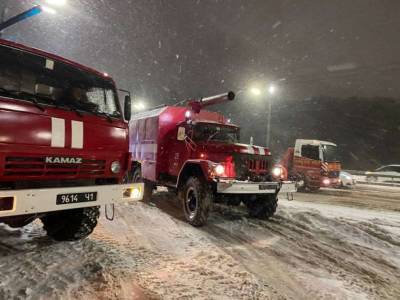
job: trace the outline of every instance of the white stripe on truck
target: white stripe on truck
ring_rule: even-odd
[[[64,119],[56,118],[51,118],[52,135],[51,136],[51,147],[62,148],[66,147],[65,146],[65,121]]]
[[[157,152],[157,144],[140,144],[141,148],[140,147],[141,153],[149,153],[156,154]]]
[[[77,121],[73,121],[71,122],[72,136],[71,145],[72,149],[83,149],[84,133],[83,126],[83,122]]]

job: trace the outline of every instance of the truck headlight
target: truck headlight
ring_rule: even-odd
[[[115,174],[116,174],[120,173],[121,169],[121,166],[119,161],[114,161],[113,163],[112,161],[111,168],[111,172]]]
[[[326,178],[324,180],[323,178],[323,183],[325,186],[329,186],[331,182],[330,179]]]
[[[274,167],[272,170],[272,175],[277,178],[281,177],[282,174],[283,176],[283,171],[281,167]]]
[[[217,176],[221,176],[224,175],[225,171],[225,167],[223,165],[219,164],[214,167],[214,171]]]

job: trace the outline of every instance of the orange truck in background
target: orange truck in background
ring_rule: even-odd
[[[299,190],[315,191],[323,187],[336,187],[340,185],[340,178],[341,164],[338,157],[336,144],[330,142],[315,140],[297,139],[294,147],[289,147],[279,164],[283,168],[282,177],[283,180],[292,180],[297,182]]]

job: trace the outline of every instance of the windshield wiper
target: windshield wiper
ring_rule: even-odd
[[[217,130],[216,132],[209,136],[208,140],[207,138],[207,143],[215,137],[219,132]]]
[[[26,100],[32,102],[36,108],[37,108],[43,112],[45,111],[45,109],[38,101],[37,102],[38,98],[36,95],[26,92],[21,91],[9,90],[2,88],[0,90],[12,96],[15,96],[22,97],[23,100]]]
[[[101,111],[98,111],[95,113],[103,116],[106,117],[107,121],[111,123],[113,122],[113,121],[110,115],[106,113]]]

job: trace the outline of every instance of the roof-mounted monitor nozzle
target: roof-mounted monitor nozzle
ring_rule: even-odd
[[[193,112],[198,113],[205,107],[230,101],[234,100],[235,96],[234,92],[230,91],[230,92],[205,98],[203,98],[199,100],[192,100],[188,101],[188,104]]]

